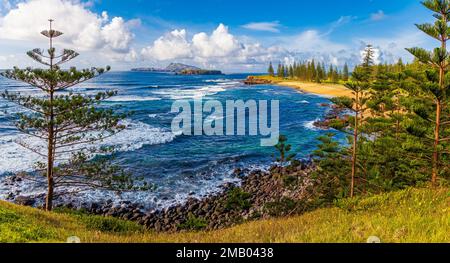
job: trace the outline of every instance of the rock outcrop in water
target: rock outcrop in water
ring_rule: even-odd
[[[258,78],[253,76],[249,76],[245,81],[244,79],[244,84],[249,85],[257,85],[272,84],[272,82],[271,80]]]
[[[152,68],[154,67],[146,68],[134,68],[130,71],[147,72],[172,73],[173,73],[181,75],[220,75],[224,74],[220,71],[218,70],[212,70],[202,69],[198,67],[193,66],[180,63],[171,63],[165,68]]]
[[[337,120],[347,120],[349,116],[345,116],[345,109],[334,104],[330,106],[329,104],[323,104],[320,106],[325,107],[329,107],[331,108],[323,120],[316,121],[313,125],[318,128],[327,130],[331,128],[332,123]]]
[[[224,74],[220,71],[216,70],[212,70],[194,69],[186,69],[176,74],[181,75],[222,75]]]

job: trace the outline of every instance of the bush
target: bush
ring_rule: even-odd
[[[192,213],[188,213],[188,218],[185,223],[178,225],[179,228],[184,230],[188,230],[199,231],[207,227],[207,221],[201,218],[199,218],[195,217]]]
[[[247,193],[240,188],[236,187],[229,191],[227,198],[225,206],[227,210],[239,209],[240,210],[246,210],[250,208],[251,204],[250,200],[251,194]]]
[[[283,184],[285,187],[289,187],[294,186],[298,184],[298,176],[288,175],[286,175],[282,177],[283,183]]]

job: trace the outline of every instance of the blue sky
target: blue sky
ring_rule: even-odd
[[[404,51],[404,47],[419,45],[431,48],[434,43],[416,29],[413,23],[431,22],[431,14],[417,0],[347,0],[333,1],[329,0],[315,1],[258,1],[212,0],[206,1],[114,0],[92,1],[70,0],[0,0],[0,39],[0,68],[11,67],[11,63],[26,65],[25,57],[21,54],[34,44],[42,44],[36,31],[45,26],[45,16],[56,18],[55,26],[67,33],[59,44],[80,50],[82,55],[77,63],[82,66],[96,62],[107,63],[120,70],[136,66],[163,66],[171,62],[178,61],[205,67],[222,69],[227,72],[251,72],[264,71],[268,61],[288,63],[293,61],[314,59],[338,66],[358,63],[360,52],[364,45],[370,43],[377,47],[378,62],[391,62],[401,57],[407,61],[412,58]],[[37,7],[43,12],[35,12]]]

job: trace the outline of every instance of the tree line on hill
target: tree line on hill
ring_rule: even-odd
[[[303,81],[308,81],[320,83],[323,82],[328,82],[337,83],[340,81],[348,81],[350,75],[349,68],[347,64],[345,64],[342,70],[335,66],[331,65],[327,68],[324,63],[315,62],[315,60],[304,62],[295,62],[291,65],[279,64],[278,65],[276,73],[271,62],[270,62],[269,66],[268,71],[269,76],[274,77],[289,79],[295,79]]]

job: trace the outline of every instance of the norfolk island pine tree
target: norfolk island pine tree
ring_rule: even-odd
[[[96,143],[114,135],[126,128],[121,122],[127,115],[115,113],[112,109],[99,106],[101,102],[115,95],[117,91],[108,91],[90,95],[76,94],[67,89],[108,72],[111,67],[78,70],[73,67],[66,70],[61,69],[60,66],[80,55],[73,50],[65,49],[58,56],[52,42],[63,33],[51,28],[53,20],[49,20],[50,28],[41,32],[49,41],[49,48],[46,52],[39,49],[30,50],[27,55],[37,62],[48,67],[48,69],[18,68],[4,72],[2,76],[14,80],[24,82],[40,91],[40,95],[23,95],[6,91],[2,94],[3,98],[22,107],[28,111],[18,114],[15,125],[18,130],[29,138],[39,139],[42,147],[29,145],[25,140],[16,141],[22,146],[38,155],[45,161],[36,163],[36,171],[46,177],[47,185],[47,191],[45,201],[45,210],[52,211],[54,197],[66,194],[68,190],[55,191],[62,187],[77,187],[77,189],[86,189],[93,188],[118,191],[144,190],[148,188],[147,183],[141,178],[134,177],[116,165],[112,164],[110,156],[116,151],[114,146],[96,146]]]

